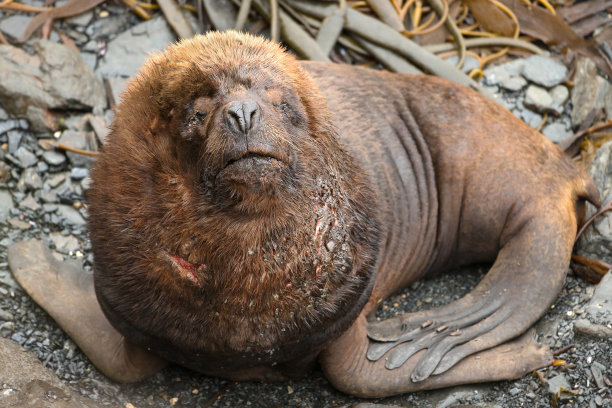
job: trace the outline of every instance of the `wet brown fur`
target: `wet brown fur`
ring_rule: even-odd
[[[223,375],[228,373],[233,355],[242,367],[266,360],[277,361],[311,353],[329,339],[348,327],[366,300],[371,286],[377,244],[373,210],[364,205],[372,202],[372,193],[347,154],[338,146],[325,103],[291,56],[278,52],[278,48],[258,38],[234,35],[213,37],[205,45],[197,41],[188,41],[152,59],[129,87],[117,115],[109,141],[95,167],[90,195],[90,231],[95,256],[96,286],[101,305],[112,323],[133,342],[152,348],[163,356],[203,371],[212,370],[212,354],[222,356]],[[273,103],[281,98],[295,108],[290,115],[281,115],[269,100],[263,100],[264,126],[261,145],[274,144],[290,152],[291,174],[266,187],[274,192],[250,194],[228,186],[214,190],[207,174],[217,172],[231,153],[229,136],[221,131],[222,110],[229,100],[239,98],[253,86],[250,81],[257,81]],[[180,277],[162,254],[178,255],[199,266],[197,275],[201,288]],[[194,100],[203,95],[213,96],[202,102],[209,110],[204,123],[190,123]],[[325,243],[334,235],[337,242],[333,251],[328,250]],[[240,43],[248,42],[247,52],[241,53]],[[319,220],[321,234],[312,239]],[[330,327],[329,334],[321,333],[320,327]],[[250,363],[243,363],[248,350]],[[193,360],[192,353],[202,356]]]

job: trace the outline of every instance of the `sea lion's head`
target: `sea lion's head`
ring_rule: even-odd
[[[294,57],[275,44],[257,37],[232,32],[214,33],[185,40],[150,58],[123,96],[107,142],[92,173],[93,183],[89,193],[90,233],[95,260],[95,281],[99,301],[112,323],[131,341],[149,347],[166,358],[208,372],[202,361],[214,361],[229,370],[281,361],[311,353],[350,325],[368,297],[377,249],[377,239],[372,194],[363,173],[338,142],[324,99]]]

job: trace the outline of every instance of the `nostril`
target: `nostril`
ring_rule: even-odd
[[[248,101],[232,102],[228,108],[228,118],[232,124],[236,126],[242,133],[248,133],[252,128],[256,122],[259,106],[253,101]]]

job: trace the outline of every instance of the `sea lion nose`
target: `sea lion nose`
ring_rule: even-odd
[[[227,110],[227,118],[230,124],[243,133],[246,134],[250,131],[255,124],[257,120],[259,109],[258,105],[254,101],[249,100],[245,101],[234,102],[230,104]]]

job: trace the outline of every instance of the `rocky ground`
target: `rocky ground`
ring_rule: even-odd
[[[206,377],[178,367],[168,367],[150,379],[137,384],[116,384],[103,377],[59,328],[16,284],[8,269],[5,249],[11,244],[31,237],[44,241],[58,259],[79,263],[88,274],[93,261],[85,227],[87,212],[85,195],[89,182],[88,171],[93,158],[57,149],[57,143],[80,150],[94,150],[103,143],[113,113],[106,100],[117,101],[126,79],[134,74],[149,52],[159,50],[176,38],[161,15],[143,23],[120,7],[105,5],[61,23],[62,30],[76,42],[80,55],[59,44],[59,38],[52,32],[51,42],[32,40],[18,48],[0,45],[0,259],[0,406],[113,407],[312,407],[367,406],[366,402],[336,392],[318,370],[301,380],[277,384],[237,383]],[[463,405],[483,407],[597,407],[612,407],[612,277],[609,273],[597,287],[571,275],[554,306],[537,325],[539,340],[555,350],[567,348],[558,358],[566,362],[518,380],[403,395],[370,402],[395,406],[448,407]],[[598,74],[591,60],[579,60],[573,73],[552,58],[535,56],[514,60],[485,70],[482,81],[509,110],[556,142],[567,140],[585,120],[603,120],[612,118],[612,85]],[[448,303],[469,291],[486,270],[484,266],[444,274],[436,279],[419,283],[388,300],[379,311],[380,318]],[[584,255],[612,263],[612,212],[600,218],[579,245]],[[612,199],[612,141],[602,146],[593,161],[592,172],[605,201]],[[0,14],[0,30],[10,39],[20,38],[31,17],[18,13]],[[26,3],[40,7],[42,2],[30,0]]]

